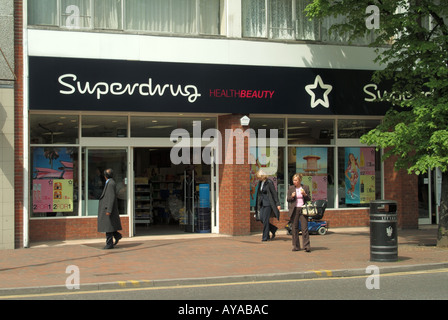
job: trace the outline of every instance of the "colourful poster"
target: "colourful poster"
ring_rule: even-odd
[[[345,177],[346,191],[345,198],[347,204],[353,204],[368,203],[375,199],[375,148],[345,148]]]
[[[375,148],[360,148],[360,171],[361,175],[360,180],[360,203],[369,203],[375,199]]]
[[[73,171],[72,148],[33,148],[33,183],[32,190],[33,212],[73,212],[73,195],[74,191],[73,184]]]
[[[60,179],[54,179],[53,182],[53,212],[73,212],[73,180],[71,179],[64,180]]]
[[[303,175],[302,183],[308,186],[312,195],[312,200],[327,200],[327,193],[328,183],[327,178],[328,172],[327,163],[328,159],[327,152],[327,148],[301,147],[296,147],[296,172],[304,174]]]
[[[49,179],[34,179],[33,182],[32,194],[33,204],[33,212],[52,212],[53,202],[53,180]]]

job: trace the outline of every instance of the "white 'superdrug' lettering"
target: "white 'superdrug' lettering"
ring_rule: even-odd
[[[170,94],[174,97],[180,95],[187,98],[190,103],[194,103],[201,95],[198,91],[197,87],[193,85],[184,85],[186,86],[169,84],[153,84],[152,78],[148,78],[148,83],[143,83],[123,84],[119,82],[114,82],[110,84],[106,82],[100,82],[94,83],[77,81],[78,77],[74,74],[64,74],[59,77],[58,81],[64,88],[59,91],[61,94],[70,95],[78,92],[83,95],[85,94],[96,95],[96,99],[100,100],[102,96],[109,94],[116,95],[120,95],[129,94],[127,95],[139,94],[142,96],[152,96],[157,95],[162,96],[166,93]]]

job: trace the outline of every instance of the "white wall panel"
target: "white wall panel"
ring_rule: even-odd
[[[375,54],[373,49],[365,47],[303,44],[279,42],[235,39],[216,39],[158,36],[88,32],[60,31],[29,29],[28,33],[29,47],[29,56],[46,56],[80,58],[111,59],[149,61],[246,65],[326,68],[359,69],[380,69],[373,62]]]

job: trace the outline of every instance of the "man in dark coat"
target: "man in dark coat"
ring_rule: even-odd
[[[116,192],[116,184],[113,178],[113,169],[107,169],[103,172],[106,179],[105,186],[101,195],[99,199],[98,216],[98,232],[106,232],[106,245],[103,249],[112,249],[118,242],[123,236],[116,230],[122,230],[121,222],[120,220]],[[115,243],[112,241],[115,237]]]

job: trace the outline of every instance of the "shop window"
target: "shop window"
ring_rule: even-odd
[[[83,174],[82,181],[82,216],[97,216],[99,200],[104,188],[106,180],[104,176],[104,170],[110,168],[114,171],[114,175],[113,179],[116,181],[117,201],[120,215],[127,215],[128,186],[127,173],[127,149],[106,149],[82,148],[82,170]]]
[[[369,120],[347,119],[338,120],[338,138],[345,139],[359,139],[363,135],[375,128],[380,124],[380,120]]]
[[[101,116],[96,115],[92,116],[82,116],[82,137],[120,137],[122,138],[127,137],[128,120],[128,116]]]
[[[338,171],[336,176],[334,166],[334,154],[335,148],[319,147],[288,147],[288,179],[290,184],[292,184],[292,176],[296,173],[303,173],[302,183],[308,185],[312,193],[312,200],[318,200],[323,199],[328,201],[328,208],[368,207],[370,202],[376,199],[381,199],[381,166],[380,153],[376,151],[374,147],[352,147],[338,148],[337,157]]]
[[[334,134],[334,120],[316,119],[298,119],[292,118],[288,120],[288,144],[298,144],[302,145],[305,144],[309,145],[318,144],[333,144]]]
[[[271,136],[271,129],[277,130],[277,137],[280,138],[284,138],[285,119],[281,118],[282,119],[276,118],[252,118],[250,119],[250,123],[249,125],[251,129],[253,129],[257,137],[259,136],[260,130],[265,130],[266,138],[270,138]]]
[[[29,118],[30,128],[30,140],[31,144],[74,144],[78,143],[78,133],[79,123],[78,116],[74,115],[52,115],[30,114]]]
[[[339,207],[368,207],[370,202],[376,199],[381,199],[381,157],[380,152],[376,151],[374,147],[347,147],[343,148],[338,148],[338,199]]]
[[[327,205],[328,208],[334,208],[335,190],[337,186],[334,179],[334,148],[320,147],[288,147],[288,181],[289,185],[293,185],[292,178],[295,173],[300,173],[303,175],[302,184],[307,185],[311,192],[312,200],[327,200],[328,204]]]
[[[192,139],[199,131],[201,138],[205,130],[216,128],[216,119],[212,117],[198,117],[194,118],[190,117],[131,117],[131,137],[160,137],[169,138],[175,129],[182,129],[186,130]],[[196,128],[198,131],[194,130]]]
[[[249,156],[250,162],[250,204],[251,210],[254,210],[256,204],[257,186],[259,181],[256,176],[257,171],[260,169],[264,169],[269,175],[269,179],[271,179],[276,187],[282,211],[287,209],[286,196],[287,185],[285,185],[285,174],[284,161],[285,147],[274,148],[266,147],[251,147]]]
[[[32,170],[31,177],[30,197],[31,201],[31,217],[48,217],[77,216],[78,214],[78,161],[78,148],[68,147],[31,147],[31,166]]]

